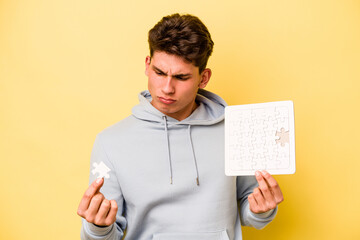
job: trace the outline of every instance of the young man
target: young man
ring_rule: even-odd
[[[153,239],[180,240],[188,239],[197,240],[242,239],[240,224],[262,228],[275,217],[277,206],[283,199],[280,188],[272,176],[266,172],[257,172],[256,177],[227,177],[224,172],[224,108],[227,104],[218,96],[204,89],[211,78],[211,70],[206,67],[207,61],[212,52],[213,42],[205,25],[196,16],[175,14],[164,18],[149,31],[150,56],[146,57],[145,63],[148,80],[148,91],[144,91],[139,94],[140,103],[132,109],[132,115],[101,132],[96,138],[91,159],[91,166],[103,163],[110,169],[109,178],[95,180],[96,176],[90,173],[90,185],[79,204],[78,213],[83,219],[81,234],[82,239],[123,239],[126,228],[125,240],[149,240]]]

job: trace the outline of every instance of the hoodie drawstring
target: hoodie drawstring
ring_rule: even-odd
[[[188,128],[188,132],[189,140],[192,152],[193,159],[195,167],[196,173],[196,182],[199,187],[199,175],[198,170],[197,163],[194,150],[191,136],[191,125],[189,125]]]
[[[165,128],[165,131],[167,146],[168,159],[170,171],[170,184],[174,183],[173,182],[173,179],[172,166],[170,153],[169,140],[168,135],[167,120],[166,116],[163,116]]]
[[[166,116],[163,116],[164,123],[165,129],[165,134],[167,146],[167,155],[169,164],[170,176],[170,184],[173,184],[173,178],[172,165],[170,151],[169,140],[168,131],[167,120]],[[199,175],[198,170],[197,163],[193,146],[191,135],[191,125],[189,125],[188,128],[188,133],[190,145],[192,151],[192,155],[195,167],[196,175],[196,183],[199,187]]]

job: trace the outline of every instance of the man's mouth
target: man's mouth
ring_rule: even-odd
[[[176,100],[168,98],[158,97],[158,98],[162,103],[167,104],[171,104],[175,102],[176,102]]]

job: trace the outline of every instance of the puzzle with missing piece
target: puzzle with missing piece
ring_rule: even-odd
[[[254,175],[256,170],[266,170],[271,174],[291,174],[295,173],[295,147],[294,124],[294,110],[292,101],[282,101],[276,102],[228,106],[225,110],[225,173],[229,176]]]

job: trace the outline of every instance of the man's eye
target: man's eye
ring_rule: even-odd
[[[155,71],[156,74],[160,76],[164,76],[165,74],[163,72],[159,72]]]
[[[176,78],[176,79],[184,81],[188,79],[188,77],[183,77],[179,76],[177,77]]]

